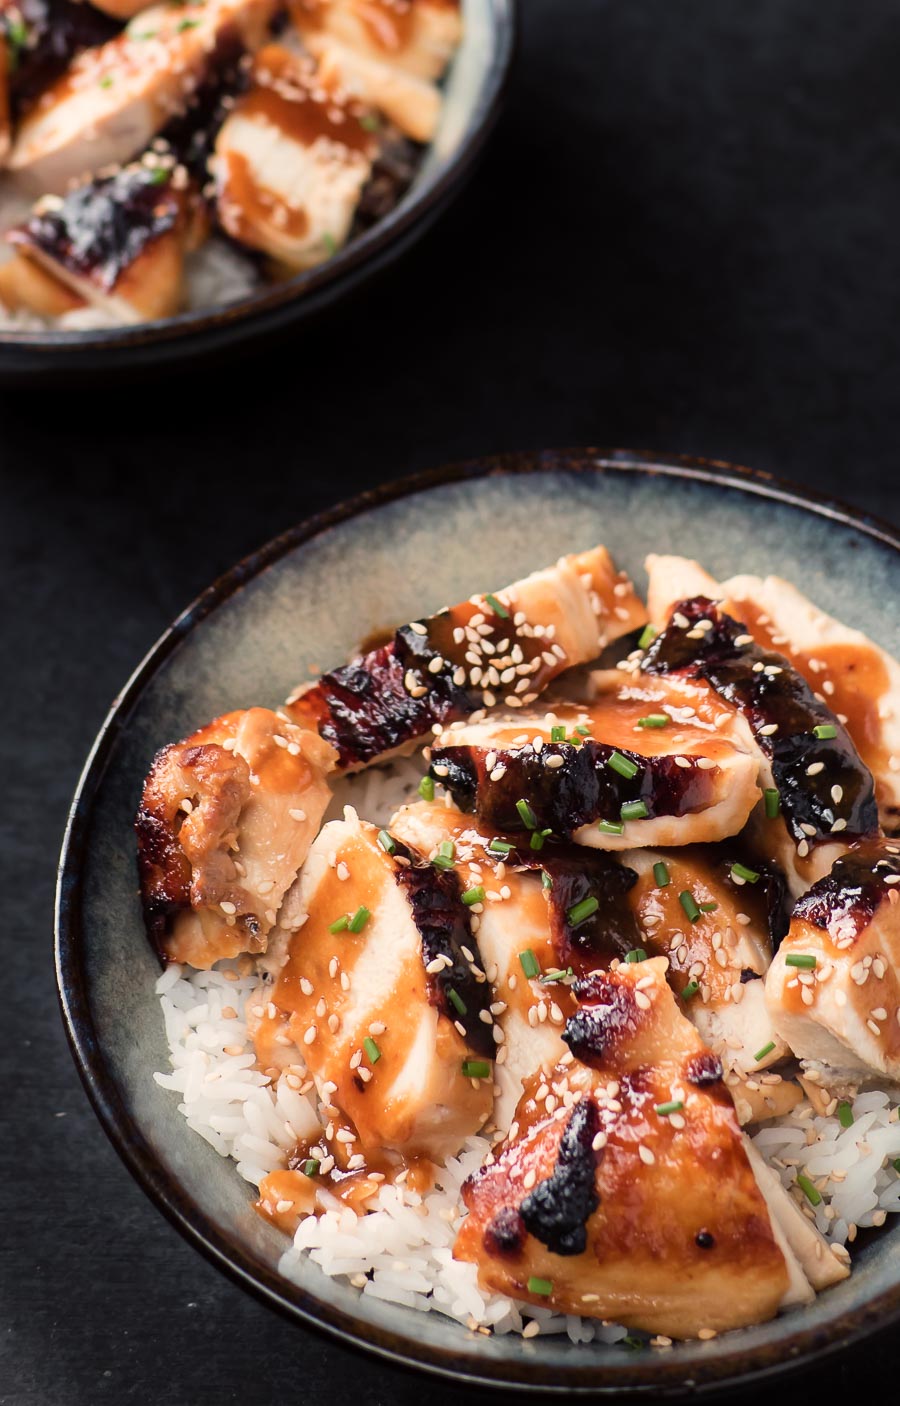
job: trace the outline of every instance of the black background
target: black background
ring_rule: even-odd
[[[362,487],[455,458],[504,449],[588,443],[701,453],[765,468],[896,518],[900,297],[900,6],[889,0],[524,0],[522,45],[505,114],[478,173],[455,208],[396,269],[277,351],[247,352],[226,369],[183,368],[176,379],[35,394],[0,392],[4,639],[4,955],[8,975],[1,1091],[9,1119],[0,1138],[3,1354],[0,1401],[18,1406],[79,1406],[136,1401],[175,1406],[329,1400],[376,1406],[429,1396],[436,1406],[459,1399],[459,1389],[419,1380],[299,1331],[232,1286],[172,1232],[119,1165],[88,1108],[67,1053],[55,1006],[51,964],[52,874],[68,800],[87,749],[117,688],[168,621],[222,569],[284,527]],[[793,1384],[826,1403],[877,1391],[889,1380],[886,1336]]]

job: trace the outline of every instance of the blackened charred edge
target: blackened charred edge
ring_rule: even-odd
[[[167,960],[165,940],[176,915],[190,906],[191,867],[160,799],[154,805],[152,784],[153,779],[166,762],[175,745],[171,744],[158,751],[144,785],[141,803],[135,819],[138,870],[143,914],[148,937],[161,960]]]
[[[601,972],[595,972],[574,984],[575,995],[582,1004],[569,1018],[562,1033],[562,1038],[572,1052],[582,1063],[599,1068],[605,1059],[623,1039],[634,1034],[638,1026],[639,1013],[631,986],[610,980]]]
[[[761,974],[749,968],[742,968],[740,976],[740,984],[746,984],[755,980],[762,980]]]
[[[589,959],[593,965],[619,957],[638,946],[640,931],[636,917],[627,899],[628,893],[638,880],[635,872],[605,852],[587,850],[576,860],[560,857],[551,851],[542,865],[553,880],[548,896],[554,945],[561,966]],[[599,900],[599,908],[576,926],[570,923],[568,915],[572,908],[590,896]]]
[[[814,843],[833,839],[832,826],[837,818],[847,822],[840,837],[874,835],[879,827],[873,780],[846,730],[786,658],[751,641],[739,646],[735,640],[748,634],[746,627],[704,596],[681,601],[673,610],[688,621],[687,627],[671,624],[649,645],[640,667],[648,674],[678,674],[705,679],[716,693],[745,716],[763,753],[769,758],[785,822],[798,845],[805,840]],[[835,739],[820,739],[814,733],[816,725],[835,726]],[[713,626],[696,639],[688,638],[699,620],[710,620]],[[844,790],[839,812],[830,792],[837,783]],[[811,778],[808,768],[821,761],[823,770]],[[763,733],[761,728],[775,724],[774,734]],[[807,835],[802,826],[813,826],[814,836]]]
[[[710,1050],[690,1056],[685,1068],[685,1078],[696,1087],[707,1088],[721,1082],[723,1075],[723,1070],[720,1060]]]
[[[395,840],[395,854],[410,863],[396,866],[397,881],[405,891],[421,938],[423,963],[426,968],[439,957],[448,957],[451,963],[436,973],[426,972],[430,1000],[447,1018],[463,1027],[468,1047],[492,1061],[495,1051],[491,1025],[482,1020],[480,1013],[489,1011],[491,996],[489,982],[476,978],[462,948],[471,952],[479,971],[484,971],[476,939],[472,934],[469,909],[462,902],[460,881],[454,869],[440,869],[402,842]],[[451,989],[466,1008],[460,1012],[449,996]]]
[[[573,1256],[584,1252],[587,1244],[586,1223],[601,1201],[595,1187],[598,1155],[593,1149],[593,1141],[599,1129],[599,1116],[594,1100],[583,1096],[572,1112],[560,1141],[556,1164],[550,1176],[536,1186],[520,1205],[519,1212],[528,1232],[559,1256]]]
[[[493,1256],[503,1258],[514,1258],[520,1254],[524,1245],[526,1230],[521,1215],[514,1207],[506,1206],[497,1211],[484,1231],[483,1242],[486,1251]]]
[[[115,36],[122,25],[91,5],[74,0],[18,0],[14,10],[12,6],[0,8],[0,34],[5,33],[13,58],[10,76],[10,88],[14,107],[18,113],[60,76],[78,52],[104,43]],[[13,24],[16,11],[20,15],[27,39],[24,45],[15,42]]]
[[[519,800],[526,798],[539,827],[566,836],[581,827],[600,820],[619,822],[623,803],[643,800],[650,816],[683,816],[708,805],[716,773],[692,763],[685,768],[676,764],[673,756],[647,757],[589,739],[579,746],[567,743],[545,745],[537,755],[533,750],[492,748],[496,769],[504,768],[496,781],[485,772],[486,748],[466,745],[436,746],[432,749],[431,775],[445,785],[460,808],[475,811],[483,824],[512,833],[521,832],[525,827],[516,807]],[[625,778],[606,764],[615,751],[633,761],[638,769],[635,777]],[[547,758],[560,756],[562,765],[548,767]]]
[[[826,932],[839,924],[842,936],[851,933],[856,937],[865,928],[892,890],[900,886],[888,882],[889,877],[900,874],[900,855],[893,853],[900,845],[889,840],[873,840],[860,844],[838,859],[827,874],[798,899],[792,915]]]

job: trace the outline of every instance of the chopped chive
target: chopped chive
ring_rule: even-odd
[[[686,890],[679,893],[679,901],[686,915],[691,922],[697,922],[700,916],[700,909],[693,895],[690,891]]]
[[[530,1293],[546,1297],[552,1293],[553,1287],[552,1281],[535,1276],[530,1276],[527,1282],[527,1288]]]
[[[566,727],[563,725],[555,725],[551,727],[551,735],[550,739],[552,743],[566,742]]]
[[[454,864],[455,848],[455,843],[451,840],[447,840],[440,843],[437,854],[433,856],[431,862],[433,866],[445,870],[452,868]]]
[[[359,125],[365,130],[371,132],[376,132],[380,130],[380,123],[378,117],[373,114],[363,114],[359,119]]]
[[[765,788],[764,792],[765,810],[766,817],[770,820],[778,817],[780,810],[780,799],[779,792],[774,788]]]
[[[530,841],[530,848],[534,851],[540,851],[543,847],[545,840],[553,831],[548,828],[541,830],[536,830],[531,834]]]
[[[544,973],[541,978],[541,983],[546,984],[561,981],[573,975],[573,969],[570,965],[567,969],[557,969]]]
[[[467,906],[472,906],[484,902],[485,898],[485,891],[483,886],[479,885],[466,890],[462,895],[462,902]]]
[[[16,19],[9,21],[6,32],[7,38],[14,47],[23,48],[28,44],[28,30],[24,21]]]
[[[822,740],[831,740],[837,738],[837,729],[835,725],[831,724],[821,724],[814,727],[813,731],[816,737]]]
[[[754,1061],[758,1063],[767,1056],[775,1049],[775,1045],[774,1041],[770,1041],[754,1055]]]
[[[346,930],[349,926],[350,922],[350,916],[345,914],[334,922],[329,925],[329,932],[333,934]]]
[[[811,1181],[804,1173],[797,1174],[797,1183],[812,1206],[818,1206],[822,1199],[820,1194]]]
[[[393,855],[396,850],[396,844],[393,838],[385,828],[378,832],[377,840],[382,849],[389,855]]]
[[[347,926],[350,932],[357,934],[361,932],[372,915],[369,909],[362,904],[356,911],[350,919]]]
[[[465,1003],[455,990],[454,988],[448,988],[448,997],[459,1015],[467,1015],[467,1007]]]
[[[381,1052],[373,1037],[367,1036],[362,1043],[366,1054],[373,1065],[381,1058]]]
[[[465,1077],[476,1079],[485,1079],[491,1076],[491,1067],[488,1061],[469,1059],[462,1060],[462,1072]]]
[[[171,172],[162,167],[158,167],[149,173],[149,182],[153,185],[162,185],[170,178]]]
[[[509,619],[509,612],[495,596],[491,594],[487,594],[484,598],[485,602],[496,615],[503,619]]]
[[[519,961],[526,978],[533,979],[537,977],[541,974],[540,964],[532,949],[526,949],[518,954]]]
[[[632,1351],[643,1350],[646,1345],[646,1341],[633,1335],[628,1335],[621,1339],[623,1346]]]
[[[583,738],[590,736],[590,728],[587,726],[582,724],[576,726],[574,730],[576,734]]]
[[[613,751],[606,761],[605,765],[627,779],[631,779],[637,775],[639,769],[636,763],[617,751]]]
[[[646,804],[642,799],[628,802],[622,804],[620,812],[623,821],[636,820],[648,817],[649,811]]]
[[[734,880],[739,880],[745,882],[754,883],[758,882],[760,876],[758,872],[754,871],[741,863],[736,862],[731,866],[730,877]]]
[[[305,1176],[312,1177],[318,1173],[320,1166],[319,1160],[314,1158],[309,1158],[304,1161],[300,1169]]]
[[[600,905],[598,899],[591,895],[578,902],[567,910],[566,915],[567,922],[572,926],[577,926],[597,911]]]
[[[523,798],[516,802],[516,809],[519,816],[528,830],[537,830],[537,819],[532,809],[527,801]]]
[[[334,237],[328,231],[322,235],[322,241],[329,256],[333,256],[337,251],[337,243]]]
[[[893,1159],[892,1164],[893,1168],[900,1174],[900,1158],[895,1158],[897,1159]]]
[[[838,1105],[837,1110],[838,1119],[840,1124],[843,1128],[849,1128],[854,1123],[854,1117],[851,1103],[842,1100]]]
[[[644,962],[647,958],[647,953],[645,949],[641,948],[636,948],[627,952],[624,958],[625,962],[630,964]]]
[[[100,78],[98,86],[104,89],[108,89],[113,85],[114,79],[112,75],[108,74]]]
[[[551,875],[546,870],[542,870],[541,878],[542,884],[542,888],[546,891],[552,890],[553,886],[553,880]]]
[[[785,965],[800,969],[805,969],[809,970],[814,969],[817,965],[817,958],[814,954],[798,953],[790,953],[785,956]]]
[[[616,835],[622,835],[624,832],[624,824],[601,819],[597,826],[598,830],[602,833]]]
[[[679,1100],[673,1100],[655,1106],[655,1112],[660,1116],[668,1116],[671,1114],[676,1113],[682,1110],[684,1106],[683,1101]]]
[[[181,33],[192,29],[198,27],[200,21],[189,19],[182,19],[176,27],[176,33]]]
[[[698,981],[691,979],[681,993],[681,998],[684,1000],[690,1000],[700,989]]]
[[[434,781],[431,777],[426,775],[420,781],[418,788],[418,794],[425,800],[430,802],[434,800],[435,792],[435,788]]]
[[[711,901],[699,904],[699,908],[702,913],[712,912],[717,910],[719,906],[717,902]]]
[[[638,640],[638,648],[642,650],[646,650],[656,637],[658,632],[652,625],[648,624],[644,628]]]
[[[495,837],[489,843],[487,847],[490,852],[508,855],[514,848],[514,844]]]
[[[667,726],[670,721],[670,716],[663,714],[650,714],[638,719],[638,726],[642,728],[662,728]]]
[[[668,868],[665,862],[660,861],[654,864],[653,869],[654,879],[657,886],[662,887],[668,886],[671,882]]]

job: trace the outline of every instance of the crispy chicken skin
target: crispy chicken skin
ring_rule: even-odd
[[[253,708],[226,714],[182,742],[165,747],[157,754],[145,783],[136,825],[141,892],[148,933],[162,958],[204,968],[241,952],[263,953],[283,898],[294,881],[331,797],[326,778],[334,763],[334,751],[314,733],[305,732],[267,709]]]
[[[895,1080],[900,1078],[900,843],[881,839],[860,843],[837,861],[830,874],[812,887],[795,905],[788,935],[774,959],[766,981],[766,998],[775,1028],[799,1058],[821,1061],[838,1069],[881,1074]]]
[[[603,1318],[671,1337],[695,1337],[702,1328],[720,1331],[771,1319],[788,1293],[790,1280],[785,1253],[779,1248],[764,1199],[749,1164],[719,1063],[679,1011],[667,984],[664,959],[652,959],[588,978],[579,989],[582,1005],[564,1029],[571,1056],[530,1080],[509,1135],[498,1151],[463,1187],[467,1211],[454,1248],[455,1257],[477,1263],[484,1286],[562,1312]]]
[[[288,702],[287,711],[300,726],[314,727],[339,750],[341,769],[351,770],[385,758],[455,719],[470,718],[500,703],[515,709],[529,706],[563,670],[596,659],[607,645],[643,624],[646,612],[625,575],[616,571],[605,547],[565,558],[496,593],[474,596],[462,603],[401,627],[387,644],[299,689]]]

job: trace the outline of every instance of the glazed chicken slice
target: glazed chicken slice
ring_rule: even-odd
[[[846,727],[864,764],[873,774],[882,826],[889,831],[900,826],[900,664],[873,640],[822,612],[792,584],[778,577],[735,576],[721,583],[708,576],[696,562],[680,557],[650,556],[647,561],[649,580],[648,606],[653,623],[664,624],[675,601],[699,594],[719,600],[727,612],[744,623],[748,632],[762,648],[782,653]]]
[[[878,839],[860,843],[835,862],[831,872],[801,897],[794,907],[789,933],[776,955],[766,980],[766,997],[775,1028],[799,1058],[820,1061],[839,1070],[879,1073],[895,1080],[900,1077],[900,844]]]
[[[824,874],[853,840],[879,832],[872,776],[861,760],[846,728],[814,693],[786,657],[758,645],[743,625],[704,595],[680,601],[665,628],[631,666],[642,673],[703,681],[741,717],[748,741],[757,751],[764,802],[757,806],[748,837],[753,846],[783,872],[795,896]]]
[[[315,1080],[329,1119],[324,1141],[344,1171],[425,1157],[441,1163],[487,1120],[493,1099],[490,995],[457,876],[346,811],[346,820],[326,823],[314,843],[301,876],[298,899],[308,919],[292,937],[279,979],[250,1011],[260,1066],[276,1068],[301,1056]]]
[[[582,1004],[566,1024],[564,1038],[571,1051],[555,1068],[534,1076],[524,1094],[507,1141],[463,1187],[467,1211],[454,1250],[455,1257],[476,1263],[483,1286],[561,1312],[602,1318],[673,1338],[695,1337],[703,1330],[721,1331],[770,1319],[784,1302],[812,1294],[789,1248],[773,1227],[716,1060],[678,1009],[666,981],[665,960],[656,958],[590,976],[577,988]]]
[[[245,952],[264,952],[283,897],[296,878],[331,797],[326,777],[334,765],[334,750],[314,734],[303,731],[267,709],[253,708],[224,715],[182,742],[165,747],[157,754],[145,783],[136,825],[142,898],[148,934],[162,958],[206,969],[221,959]]]
[[[378,143],[373,133],[371,113],[329,81],[309,58],[272,43],[257,53],[247,89],[238,97],[217,138],[213,163],[218,211],[223,228],[236,240],[271,257],[285,271],[296,272],[324,261],[346,242],[365,183],[371,174]]]
[[[753,748],[733,727],[733,713],[706,689],[667,680],[632,678],[616,670],[590,676],[596,697],[584,705],[553,702],[549,710],[487,717],[484,721],[445,729],[431,750],[431,775],[448,789],[461,809],[474,810],[483,825],[515,834],[526,829],[520,802],[524,801],[538,828],[588,847],[622,850],[651,845],[683,845],[716,841],[740,831],[758,801],[758,759]]]
[[[102,8],[80,0],[4,0],[0,7],[0,50],[5,54],[5,64],[0,63],[0,71],[5,71],[7,99],[8,114],[13,117],[24,112],[63,71],[75,56],[85,49],[103,44],[115,35],[119,26],[102,12]]]
[[[254,49],[264,42],[276,0],[190,0],[183,4],[169,0],[142,11],[121,34],[96,48],[85,49],[27,113],[20,125],[7,162],[21,187],[38,195],[63,193],[71,182],[132,160],[177,115],[184,112],[209,76],[243,49]]]
[[[286,710],[300,726],[316,728],[338,750],[341,768],[348,771],[383,759],[454,720],[475,717],[498,704],[517,709],[529,706],[564,669],[595,660],[609,644],[643,624],[646,613],[626,576],[616,572],[605,547],[565,558],[495,594],[480,595],[400,628],[389,642],[295,692]]]

